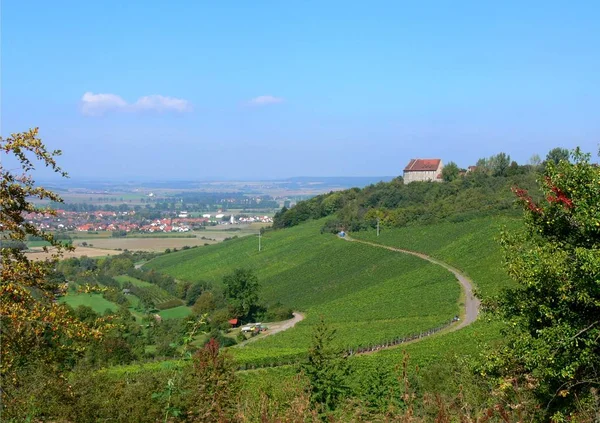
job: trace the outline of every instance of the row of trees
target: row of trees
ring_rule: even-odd
[[[487,214],[504,213],[514,210],[510,187],[517,185],[529,190],[536,199],[539,195],[536,180],[550,163],[554,163],[569,156],[567,150],[556,148],[549,152],[544,163],[534,157],[529,164],[521,165],[511,160],[509,155],[502,153],[478,161],[474,170],[467,172],[451,162],[444,167],[442,175],[446,183],[415,182],[407,185],[403,184],[403,179],[399,177],[388,183],[383,182],[360,189],[356,188],[317,196],[311,199],[300,202],[290,209],[284,207],[274,217],[273,228],[277,229],[294,226],[310,219],[317,219],[329,216],[335,217],[325,225],[324,231],[337,231],[341,229],[354,231],[374,227],[378,220],[385,226],[398,227],[416,223],[431,223],[448,220],[463,220]]]

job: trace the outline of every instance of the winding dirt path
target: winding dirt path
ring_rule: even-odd
[[[356,239],[354,239],[346,235],[343,239],[350,242],[355,242],[406,254],[409,254],[420,258],[442,267],[453,273],[460,284],[463,292],[464,300],[464,314],[458,324],[450,326],[446,331],[452,331],[460,329],[473,323],[477,318],[479,313],[480,301],[473,293],[473,288],[472,281],[457,269],[444,262],[431,257],[425,254],[413,251]]]
[[[278,333],[289,329],[295,326],[299,322],[305,319],[305,314],[298,312],[293,312],[293,318],[285,321],[270,323],[268,325],[268,330],[257,336],[250,338],[246,340],[235,346],[237,347],[242,347],[250,343]]]

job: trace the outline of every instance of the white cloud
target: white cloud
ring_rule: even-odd
[[[264,96],[259,96],[254,98],[250,100],[250,104],[257,105],[265,105],[281,103],[285,100],[284,99],[280,97],[276,97],[271,95],[262,95]]]
[[[127,102],[117,95],[113,94],[95,94],[91,92],[86,92],[82,97],[82,113],[86,115],[99,115],[109,110],[123,109],[127,107]]]
[[[164,111],[171,110],[179,112],[191,111],[191,105],[187,100],[170,97],[159,95],[151,95],[139,98],[132,106],[133,109],[140,110],[147,110]]]
[[[101,115],[109,111],[119,111],[123,112],[134,111],[152,111],[161,112],[172,111],[181,113],[191,111],[191,103],[187,100],[159,95],[152,95],[140,97],[135,103],[129,104],[121,97],[115,94],[95,94],[91,92],[86,92],[81,99],[81,110],[84,115],[93,116]]]

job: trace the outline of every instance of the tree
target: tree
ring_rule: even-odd
[[[444,181],[449,182],[450,182],[458,178],[460,171],[456,163],[451,161],[447,164],[444,167],[442,171],[442,177]]]
[[[558,165],[562,160],[569,161],[570,155],[569,150],[562,148],[558,147],[549,151],[546,157],[545,164],[550,163],[554,163],[552,164]]]
[[[212,338],[204,348],[198,351],[193,358],[193,370],[188,388],[191,393],[193,407],[189,413],[189,422],[226,422],[236,421],[235,414],[237,407],[237,396],[240,386],[235,373],[235,369],[230,356],[219,351],[219,343]]]
[[[335,336],[335,331],[328,328],[322,316],[314,330],[311,345],[309,349],[307,361],[301,365],[301,369],[308,378],[310,386],[310,398],[313,405],[323,408],[323,411],[332,411],[339,403],[339,401],[349,393],[349,388],[346,383],[346,379],[350,372],[350,368],[344,355],[340,352],[335,350],[331,344]]]
[[[204,291],[198,298],[192,308],[193,312],[198,315],[203,315],[201,314],[209,313],[216,309],[217,305],[215,300],[214,295],[211,291]]]
[[[542,162],[540,156],[537,154],[533,154],[530,158],[528,164],[534,168],[536,168],[540,166]]]
[[[25,217],[26,213],[55,215],[55,210],[35,206],[31,199],[45,199],[59,203],[63,200],[52,191],[36,186],[32,174],[35,169],[34,162],[38,162],[64,177],[68,175],[56,164],[55,157],[61,154],[60,150],[49,151],[38,136],[38,128],[26,132],[12,134],[7,139],[0,138],[0,150],[6,156],[2,159],[17,161],[17,171],[4,167],[4,163],[0,164],[0,227],[5,237],[15,241],[24,241],[27,236],[38,237],[50,243],[52,247],[51,258],[43,261],[30,261],[22,250],[3,245],[1,249],[0,284],[0,354],[1,358],[0,371],[3,398],[2,405],[6,419],[14,412],[24,412],[19,408],[28,406],[26,398],[19,398],[17,393],[20,387],[19,374],[27,368],[42,363],[59,371],[66,360],[86,342],[92,338],[99,338],[101,334],[97,327],[90,327],[77,320],[66,307],[54,301],[57,294],[65,291],[67,286],[58,284],[48,278],[63,250],[72,248],[64,246],[50,234],[29,223]]]
[[[500,363],[511,363],[512,373],[527,375],[536,387],[536,392],[550,410],[568,411],[600,385],[600,293],[599,285],[600,273],[600,169],[589,162],[590,156],[575,150],[572,156],[574,163],[564,160],[548,162],[545,177],[539,185],[546,199],[535,203],[525,190],[514,189],[525,214],[524,227],[521,232],[503,232],[501,239],[509,274],[517,281],[519,287],[506,291],[496,305],[495,312],[509,323],[510,330],[506,353],[501,355]]]
[[[191,306],[195,304],[198,299],[205,289],[206,284],[201,283],[197,282],[190,285],[186,292],[185,301],[186,301],[186,305]]]
[[[224,293],[230,304],[234,315],[242,319],[247,317],[250,313],[253,307],[257,304],[259,296],[258,295],[259,285],[257,277],[252,270],[238,268],[231,274],[224,276],[223,283],[225,289]]]
[[[492,176],[506,176],[511,162],[510,156],[502,152],[496,155],[489,158],[488,163],[491,170]]]

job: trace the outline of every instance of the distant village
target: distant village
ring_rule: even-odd
[[[200,217],[193,217],[185,211],[179,212],[176,217],[164,217],[156,219],[146,219],[136,216],[136,211],[106,211],[80,212],[57,210],[55,215],[30,213],[25,215],[25,220],[41,229],[55,231],[66,231],[89,232],[110,231],[114,232],[121,231],[125,233],[133,232],[156,233],[182,233],[207,226],[249,224],[254,222],[267,223],[272,223],[272,218],[268,216],[229,215],[219,212],[212,214],[204,214]]]
[[[105,231],[126,234],[131,232],[150,233],[183,233],[209,226],[249,224],[256,222],[269,224],[273,223],[273,219],[267,215],[227,214],[220,209],[213,213],[207,213],[179,211],[175,214],[171,212],[165,212],[162,217],[151,219],[142,216],[134,210],[119,211],[115,210],[73,211],[58,209],[56,215],[31,213],[25,215],[26,221],[44,230],[58,231],[95,232]],[[444,165],[441,159],[422,159],[418,158],[410,160],[403,171],[403,179],[405,184],[417,181],[426,181],[443,182],[442,173]],[[460,173],[468,173],[474,170],[476,166],[471,166]],[[286,199],[284,205],[289,208],[293,203]],[[252,200],[260,204],[262,199],[257,198]],[[147,196],[152,199],[155,193],[151,193]]]

